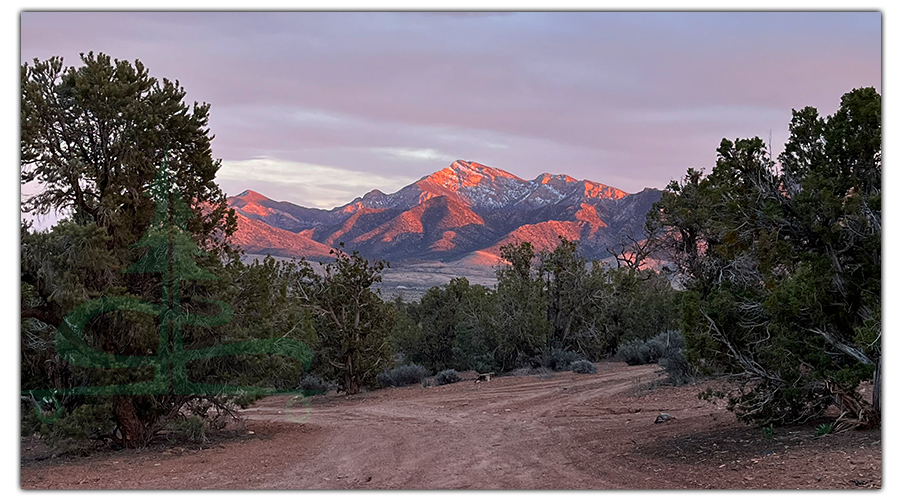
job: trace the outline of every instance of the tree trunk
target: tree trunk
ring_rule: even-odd
[[[128,396],[116,396],[113,403],[115,416],[118,424],[122,432],[122,443],[125,448],[136,448],[146,445],[150,437],[147,429],[140,420],[134,407],[132,397]]]
[[[876,362],[875,370],[873,380],[873,407],[876,419],[880,422],[881,418],[881,357],[879,356]]]
[[[360,383],[354,366],[352,354],[348,354],[346,359],[344,375],[345,383],[345,388],[349,396],[360,392]]]

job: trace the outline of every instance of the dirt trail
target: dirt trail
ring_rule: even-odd
[[[699,488],[832,488],[881,487],[881,449],[879,432],[846,434],[816,441],[808,430],[784,430],[775,438],[765,439],[759,429],[744,427],[720,406],[697,400],[698,387],[640,389],[640,385],[657,379],[656,366],[627,366],[621,363],[601,363],[597,375],[560,373],[544,379],[536,376],[496,378],[483,384],[466,381],[442,387],[411,387],[377,391],[357,396],[315,396],[308,407],[293,403],[286,397],[270,397],[245,410],[247,435],[239,440],[226,442],[211,449],[191,450],[176,447],[161,451],[124,451],[80,459],[57,459],[22,463],[22,488],[141,488],[314,489],[347,488],[594,489]],[[677,418],[665,424],[652,423],[661,410]]]

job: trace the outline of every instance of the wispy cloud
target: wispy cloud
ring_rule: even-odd
[[[429,148],[411,148],[384,147],[380,148],[373,148],[373,151],[389,156],[389,157],[415,161],[430,160],[452,161],[455,159],[452,155]]]
[[[223,161],[217,176],[217,180],[227,194],[236,194],[246,189],[252,189],[276,200],[286,200],[306,206],[320,208],[330,208],[344,204],[376,188],[386,192],[393,192],[413,182],[415,178],[404,176],[388,176],[375,173],[324,165],[288,161],[270,157],[259,157],[254,159],[235,161]]]

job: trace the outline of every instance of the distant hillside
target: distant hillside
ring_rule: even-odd
[[[322,258],[340,242],[370,258],[379,258],[394,262],[463,262],[473,265],[494,265],[499,259],[499,248],[507,244],[530,240],[538,250],[553,250],[561,237],[579,241],[586,255],[593,258],[609,258],[606,248],[614,246],[625,236],[640,238],[645,215],[662,193],[657,189],[648,189],[632,194],[589,180],[578,180],[566,175],[542,174],[530,182],[502,170],[458,159],[448,167],[390,194],[375,190],[342,206],[329,210],[306,208],[292,203],[275,201],[253,191],[246,191],[228,200],[239,216],[239,230],[234,242],[249,252],[291,257]]]

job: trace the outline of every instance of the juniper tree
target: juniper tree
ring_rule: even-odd
[[[766,424],[804,421],[821,414],[832,403],[843,409],[842,426],[870,425],[878,422],[879,369],[881,350],[881,97],[871,87],[846,93],[836,114],[823,118],[811,106],[794,112],[787,144],[776,165],[760,138],[721,141],[716,166],[708,175],[690,169],[683,182],[674,182],[648,215],[678,266],[688,292],[684,298],[683,323],[690,361],[709,370],[737,374],[745,383],[742,390],[731,396],[731,406],[741,418]],[[874,409],[856,392],[861,381],[876,380]]]
[[[224,194],[214,182],[219,163],[211,157],[207,104],[184,104],[185,90],[176,82],[154,79],[140,62],[130,63],[92,54],[82,55],[80,67],[65,67],[60,57],[21,66],[21,182],[37,182],[41,191],[23,202],[23,213],[63,212],[63,219],[48,231],[34,231],[24,222],[21,235],[22,388],[61,390],[61,410],[66,417],[79,418],[81,429],[119,429],[108,436],[126,446],[141,446],[193,395],[174,389],[175,382],[222,383],[273,381],[272,373],[295,379],[303,370],[302,363],[286,361],[285,370],[255,370],[256,377],[236,373],[235,364],[221,358],[206,358],[168,373],[175,378],[162,389],[111,392],[90,388],[125,387],[157,380],[151,364],[91,367],[57,351],[61,345],[80,346],[69,353],[88,352],[104,359],[137,361],[142,356],[169,356],[195,347],[210,355],[224,341],[256,339],[249,350],[278,351],[262,337],[278,333],[289,339],[308,338],[312,328],[294,301],[296,314],[272,315],[280,323],[265,333],[242,327],[253,320],[245,317],[225,330],[215,321],[198,321],[179,330],[170,318],[219,317],[243,300],[235,287],[244,270],[226,239],[236,228],[234,216],[227,208]],[[147,306],[110,308],[77,326],[78,336],[71,335],[72,312],[110,298]],[[266,304],[279,304],[276,278],[271,278],[243,283],[267,296]],[[209,285],[213,278],[233,279],[232,283]],[[279,267],[273,274],[282,276],[288,271]],[[53,432],[68,427],[61,420]],[[249,360],[236,359],[243,367]]]

